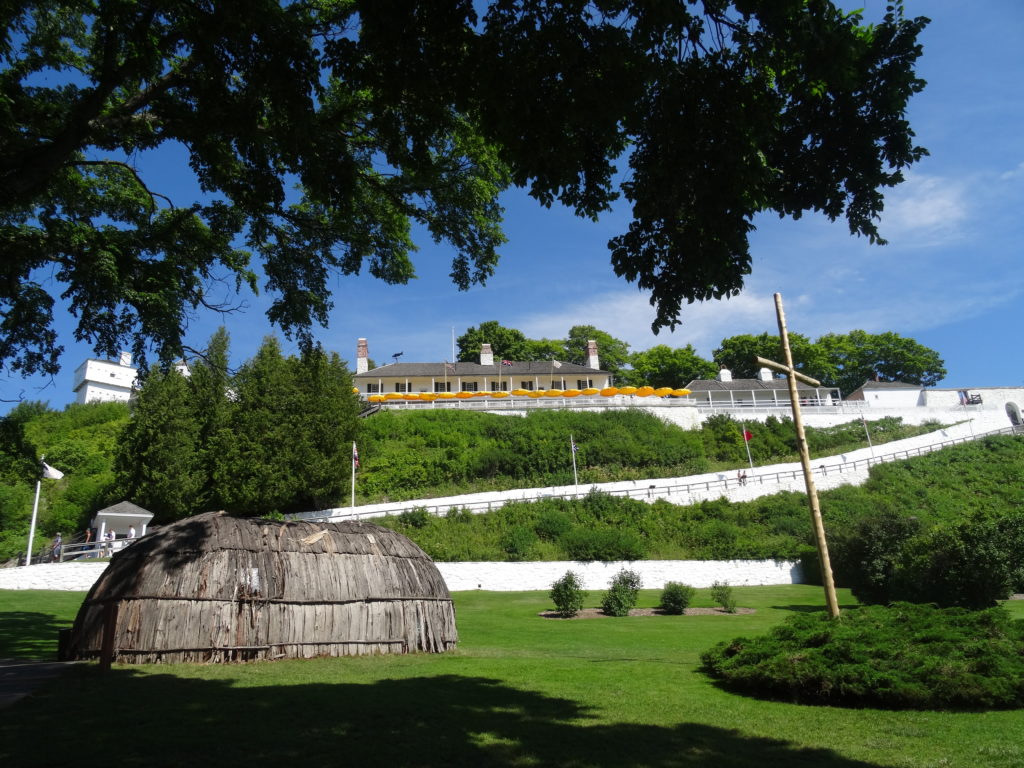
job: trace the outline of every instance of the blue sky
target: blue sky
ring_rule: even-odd
[[[401,351],[403,363],[451,358],[452,335],[490,319],[534,337],[562,338],[573,325],[591,324],[629,343],[635,352],[662,343],[677,347],[692,343],[706,357],[728,335],[776,330],[772,294],[782,292],[790,330],[812,336],[861,328],[870,332],[894,331],[936,349],[946,362],[948,387],[1024,386],[1024,274],[1019,263],[1024,217],[1024,5],[1016,0],[965,3],[943,0],[907,0],[907,13],[932,18],[922,37],[924,53],[917,70],[929,85],[911,101],[909,116],[918,141],[932,153],[908,173],[906,183],[888,194],[880,231],[890,244],[879,247],[850,236],[844,222],[811,215],[796,222],[762,215],[751,238],[753,273],[740,297],[685,307],[679,328],[655,336],[650,329],[653,313],[646,295],[612,273],[606,242],[628,226],[628,209],[623,204],[595,223],[577,219],[564,209],[544,209],[519,190],[505,194],[507,242],[496,274],[486,286],[459,293],[448,280],[451,252],[421,236],[415,262],[419,277],[406,286],[386,286],[367,276],[335,280],[335,307],[328,327],[317,334],[323,345],[354,364],[356,338],[368,337],[371,357],[380,365]],[[12,378],[0,381],[0,396],[47,400],[56,408],[73,400],[73,371],[93,351],[72,339],[70,317],[59,324],[65,349],[62,372],[52,380]],[[249,295],[246,312],[223,318],[203,314],[190,326],[189,344],[200,348],[223,320],[231,335],[233,362],[244,362],[272,329],[265,318],[263,298]],[[187,168],[173,152],[161,158],[182,195],[188,194]],[[885,2],[863,2],[869,17],[883,13]]]

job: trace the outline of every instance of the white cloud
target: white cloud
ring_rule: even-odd
[[[909,175],[905,182],[887,195],[888,199],[879,228],[882,236],[893,241],[907,241],[910,237],[924,239],[916,241],[918,245],[930,244],[937,238],[947,239],[957,233],[959,227],[968,217],[969,209],[967,184],[962,181],[937,176]]]
[[[561,338],[574,325],[592,325],[628,342],[635,352],[661,343],[678,348],[692,343],[702,355],[709,355],[721,339],[731,335],[776,329],[772,295],[748,291],[734,298],[684,306],[681,324],[672,332],[665,328],[656,336],[650,328],[656,314],[645,293],[629,289],[592,296],[550,313],[527,315],[514,324],[529,337]]]
[[[1021,162],[1014,168],[999,175],[1000,180],[1013,180],[1019,178],[1024,177],[1024,162]]]

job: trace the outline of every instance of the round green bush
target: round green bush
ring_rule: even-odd
[[[660,599],[659,608],[665,613],[672,615],[682,615],[691,602],[696,592],[695,588],[682,583],[669,581],[665,584]]]
[[[620,617],[628,616],[629,612],[636,604],[642,583],[640,575],[635,571],[623,569],[612,578],[609,589],[602,600],[602,609],[604,613],[611,616]]]
[[[803,703],[907,709],[973,709],[1024,707],[1024,621],[1014,621],[1001,606],[979,611],[898,602],[889,607],[867,606],[847,610],[834,621],[823,613],[794,615],[765,635],[720,643],[702,654],[703,670],[725,687],[736,692]]]
[[[711,597],[713,602],[721,607],[728,613],[736,613],[736,608],[735,599],[732,588],[728,582],[723,582],[715,581],[710,588]]]
[[[570,570],[552,584],[549,596],[556,607],[558,614],[564,618],[570,618],[576,615],[582,608],[587,593],[582,589],[582,583],[580,579],[574,572]]]

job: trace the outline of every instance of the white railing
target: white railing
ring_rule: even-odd
[[[723,493],[745,486],[781,486],[803,478],[802,468],[733,478],[710,479],[694,482],[673,482],[665,484],[653,479],[646,488],[612,489],[600,491],[608,495],[647,500],[681,495],[706,497],[717,490]],[[441,516],[453,510],[465,510],[475,514],[490,512],[511,502],[555,498],[570,499],[580,497],[575,491],[552,491],[518,499],[508,498],[474,502],[444,502],[431,504],[428,499],[396,503],[385,509],[359,511],[359,507],[344,511],[294,513],[287,518],[311,521],[329,521],[354,520],[400,514],[421,509],[432,515]],[[1024,427],[1010,427],[940,441],[915,448],[904,449],[859,460],[828,463],[818,462],[814,470],[816,474],[826,477],[861,471],[876,465],[923,455],[948,447],[995,435],[1024,435]]]
[[[139,537],[132,539],[120,539],[106,542],[70,543],[62,545],[59,562],[75,560],[76,561],[108,557],[124,549],[138,541]]]

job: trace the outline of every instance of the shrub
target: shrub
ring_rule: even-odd
[[[867,516],[855,522],[835,535],[830,543],[830,559],[836,584],[848,587],[861,602],[886,604],[896,599],[907,599],[906,595],[895,599],[893,579],[900,565],[906,543],[921,531],[921,524],[917,517],[908,517],[892,511],[881,511]]]
[[[659,606],[665,613],[673,615],[682,615],[691,602],[696,591],[693,587],[682,583],[669,581],[665,584],[661,596]]]
[[[555,541],[572,529],[572,522],[568,514],[563,510],[551,507],[542,509],[535,527],[536,533],[542,540]]]
[[[1006,535],[999,521],[975,519],[950,526],[940,526],[909,542],[906,548],[903,567],[894,574],[893,594],[895,598],[935,604],[945,607],[954,606],[977,609],[993,606],[997,601],[1009,597],[1019,567],[1020,553],[1014,546],[1014,537]]]
[[[422,528],[428,525],[431,517],[424,507],[418,507],[413,509],[402,512],[398,517],[398,521],[402,526],[410,528]]]
[[[855,596],[863,602],[884,604],[895,601],[934,603],[942,607],[986,608],[1007,597],[1022,579],[1020,551],[1024,542],[1024,515],[1012,513],[992,520],[980,515],[955,524],[941,524],[923,532],[916,518],[885,511],[861,521],[833,540],[834,563],[837,582],[852,589]]]
[[[560,541],[561,547],[571,559],[584,562],[591,561],[609,562],[623,560],[629,561],[643,559],[646,553],[642,541],[638,535],[632,531],[625,529],[599,528],[588,528],[580,526],[573,529],[563,536]]]
[[[608,615],[618,617],[627,616],[638,600],[638,592],[642,585],[641,575],[634,571],[623,569],[611,579],[608,591],[603,598],[601,603],[603,612]]]
[[[564,618],[570,618],[576,615],[582,608],[587,593],[582,589],[582,584],[578,576],[571,570],[565,573],[563,577],[553,583],[549,595],[557,610],[558,614]]]
[[[710,589],[712,601],[723,608],[728,613],[736,613],[736,604],[732,589],[728,582],[723,582],[715,581],[712,585]]]
[[[445,516],[446,519],[462,523],[470,523],[473,519],[473,514],[467,507],[450,507]]]
[[[508,530],[502,538],[502,548],[512,561],[520,561],[528,559],[537,541],[537,537],[532,528],[525,525],[516,525]]]
[[[1024,621],[1013,621],[1006,610],[998,607],[979,611],[899,603],[889,607],[867,606],[845,611],[839,619],[831,620],[823,613],[795,615],[763,636],[720,643],[702,655],[703,670],[733,691],[805,703],[923,709],[1021,707],[1024,703]]]

